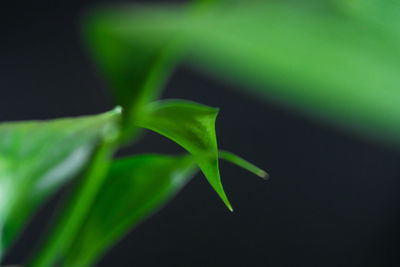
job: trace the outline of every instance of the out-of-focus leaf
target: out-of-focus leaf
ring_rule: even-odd
[[[78,174],[87,164],[99,142],[114,134],[117,129],[117,122],[119,118],[119,108],[101,115],[76,118],[45,121],[14,122],[0,124],[0,233],[1,239],[0,256],[11,245],[35,209],[52,193],[69,180]]]
[[[92,207],[93,202],[105,180],[112,161],[112,155],[115,150],[116,141],[119,140],[119,133],[116,135],[111,135],[100,144],[90,163],[85,170],[85,171],[72,189],[68,197],[62,204],[63,204],[58,210],[50,232],[45,237],[39,247],[39,250],[34,253],[33,258],[30,258],[28,266],[41,267],[53,266],[61,261],[67,252],[73,246],[74,240],[81,226],[84,222],[88,213]]]
[[[65,266],[90,266],[96,258],[117,241],[133,227],[158,209],[184,186],[194,174],[197,169],[193,158],[189,156],[176,157],[159,155],[139,155],[133,157],[118,159],[112,164],[108,175],[93,205],[84,224],[76,237],[75,243],[66,256]]]
[[[187,61],[207,71],[219,74],[243,85],[254,92],[267,98],[318,118],[323,118],[365,135],[400,143],[400,106],[397,101],[400,97],[400,48],[397,10],[395,1],[346,1],[244,1],[209,5],[200,12],[193,13],[190,6],[141,7],[117,9],[111,9],[98,13],[94,17],[93,23],[107,29],[119,38],[132,43],[144,43],[148,49],[158,50],[173,37],[182,39],[185,44]],[[141,54],[139,50],[131,53]]]
[[[142,107],[148,103],[156,99],[165,81],[174,67],[179,56],[172,36],[158,49],[153,48],[140,41],[134,42],[125,39],[114,33],[113,29],[108,27],[108,22],[99,22],[90,16],[84,28],[85,36],[95,60],[109,85],[113,95],[117,103],[123,107],[124,111],[124,129],[127,134],[126,139],[135,130],[132,121],[136,121],[136,116],[140,116]]]
[[[400,32],[399,30],[400,22],[398,19],[399,14],[398,11],[400,8],[400,2],[393,0],[386,0],[382,1],[378,0],[354,0],[350,1],[344,0],[337,0],[336,3],[339,8],[344,12],[354,17],[356,17],[372,24],[372,25],[380,27],[383,30],[391,33],[400,37]]]
[[[218,109],[183,100],[166,100],[154,102],[146,106],[142,115],[137,122],[138,126],[154,131],[174,141],[183,147],[195,157],[200,168],[212,186],[229,209],[233,210],[223,189],[220,177],[218,162],[218,150],[215,129],[215,121],[218,113]]]

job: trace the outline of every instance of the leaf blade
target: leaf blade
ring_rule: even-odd
[[[153,49],[158,49],[173,36],[178,36],[184,40],[187,47],[186,60],[193,65],[207,72],[213,73],[245,86],[250,92],[317,119],[328,121],[364,136],[393,143],[398,145],[400,133],[400,109],[397,101],[400,97],[399,89],[400,83],[400,63],[396,60],[400,53],[400,41],[396,10],[398,4],[372,0],[365,4],[361,1],[346,2],[342,1],[258,1],[238,2],[233,5],[222,4],[211,5],[197,13],[190,13],[187,7],[168,6],[153,8],[140,8],[108,11],[115,20],[108,25],[113,32],[123,38],[144,42]],[[387,16],[386,10],[393,11]]]
[[[94,263],[95,259],[133,227],[146,218],[170,199],[187,183],[194,174],[196,169],[193,159],[187,156],[176,157],[151,154],[153,155],[139,155],[115,160],[111,167],[105,183],[98,195],[85,223],[77,236],[75,246],[67,253],[66,262],[68,266],[87,266]]]
[[[120,113],[115,110],[96,116],[89,116],[72,119],[63,119],[47,121],[38,121],[3,123],[0,126],[0,199],[5,200],[0,203],[0,223],[2,227],[0,234],[1,238],[0,256],[8,249],[26,223],[33,211],[54,192],[80,172],[86,166],[98,143],[116,129],[116,123]]]
[[[215,129],[215,121],[219,110],[217,109],[198,104],[194,102],[181,100],[164,100],[151,103],[147,107],[144,115],[137,121],[137,126],[151,130],[163,135],[177,143],[183,147],[195,157],[200,168],[207,179],[229,210],[233,211],[232,207],[224,191],[220,178],[218,158],[218,150]]]

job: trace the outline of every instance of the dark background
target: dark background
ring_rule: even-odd
[[[183,98],[222,108],[216,125],[220,147],[233,151],[271,172],[271,179],[266,182],[230,164],[222,164],[221,173],[226,191],[235,209],[234,213],[229,212],[203,177],[199,175],[166,207],[127,236],[103,258],[99,266],[400,266],[400,164],[400,153],[389,147],[365,142],[356,137],[316,123],[274,105],[266,104],[255,98],[242,93],[233,86],[182,66],[176,71],[164,92],[163,97]],[[79,16],[93,1],[68,1],[9,1],[0,6],[0,121],[55,118],[65,116],[100,113],[114,107],[108,91],[93,67],[79,36]],[[28,255],[51,214],[57,196],[35,218],[6,259],[6,263],[19,263]],[[174,153],[182,150],[177,146],[159,135],[148,133],[135,148],[124,149],[123,154],[143,152],[161,152]]]

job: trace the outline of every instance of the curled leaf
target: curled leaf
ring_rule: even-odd
[[[223,189],[220,177],[218,162],[218,150],[215,129],[215,121],[218,113],[218,109],[209,107],[189,101],[179,100],[165,100],[151,103],[146,108],[144,114],[137,123],[137,126],[152,130],[174,141],[183,147],[195,157],[200,168],[211,185],[218,194],[228,208],[232,211],[232,207]]]

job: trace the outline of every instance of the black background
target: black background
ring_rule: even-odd
[[[389,147],[365,142],[356,137],[314,122],[274,105],[264,103],[257,99],[242,93],[233,86],[182,66],[176,71],[164,92],[163,97],[183,98],[222,108],[217,123],[218,140],[221,147],[235,152],[269,171],[272,178],[266,182],[230,164],[222,164],[221,173],[226,191],[235,209],[234,214],[228,211],[203,177],[199,175],[166,207],[127,236],[103,258],[99,266],[400,266],[400,176],[399,153]],[[100,113],[114,107],[108,91],[93,67],[79,35],[79,16],[93,1],[70,1],[23,1],[2,3],[0,10],[0,121],[55,118],[65,116]],[[35,218],[6,259],[6,263],[19,263],[31,251],[54,207],[56,196]],[[122,154],[149,152],[175,153],[183,150],[162,137],[148,133],[137,146],[123,150]]]

